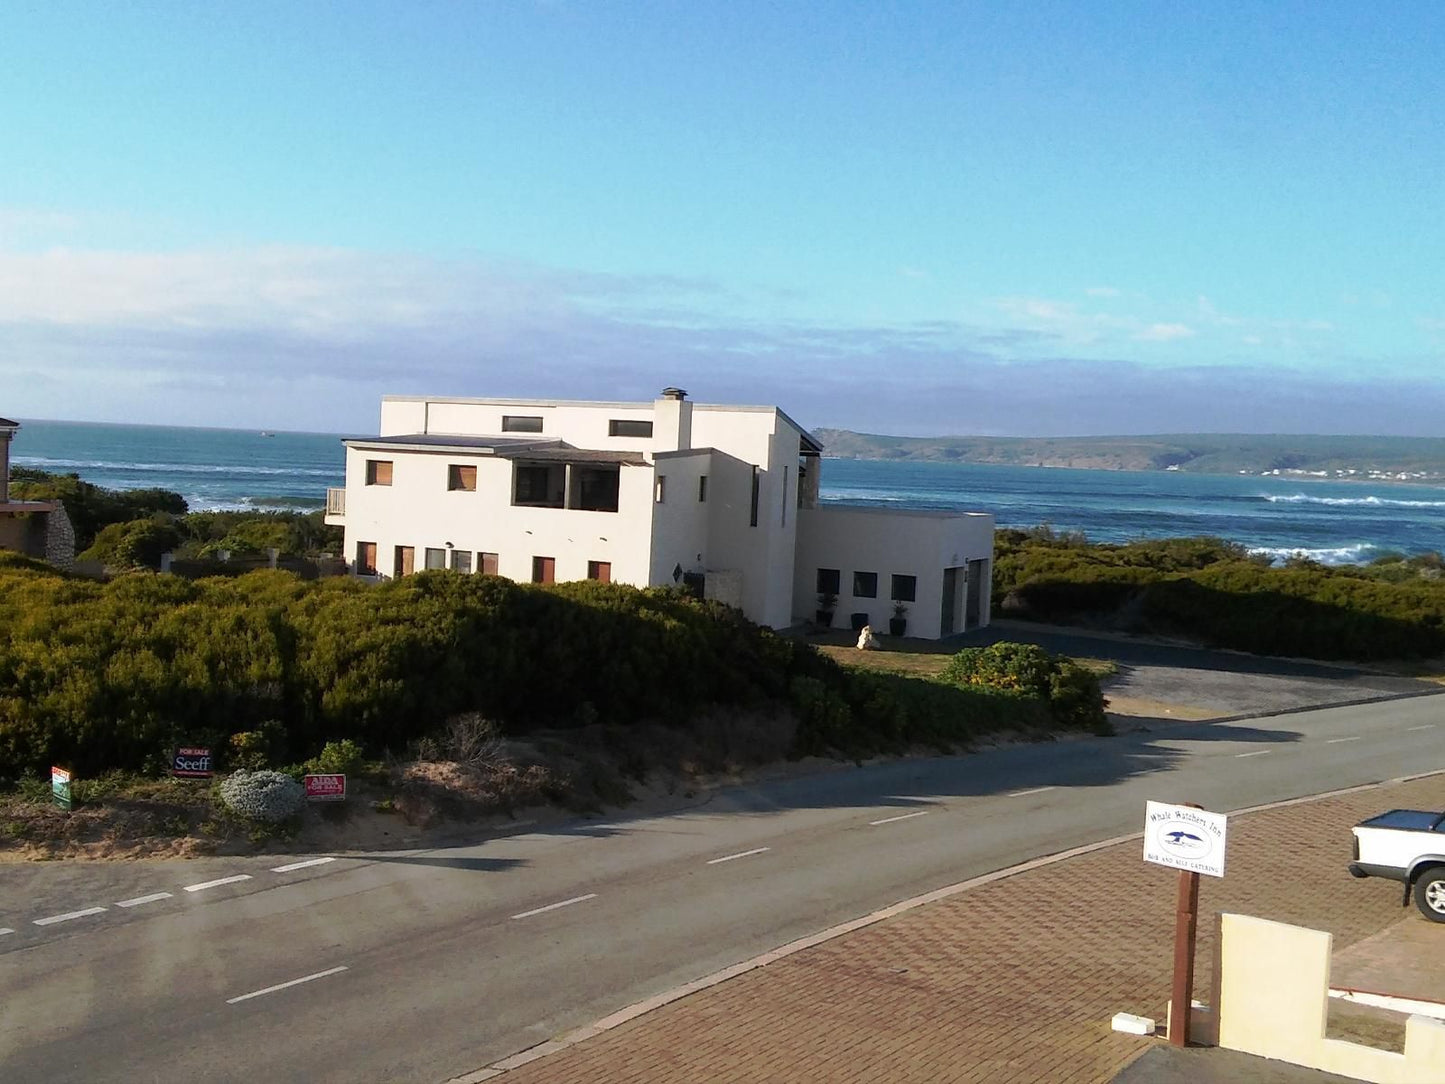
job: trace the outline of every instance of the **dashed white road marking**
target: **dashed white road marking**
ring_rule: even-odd
[[[869,822],[869,826],[876,826],[927,815],[929,811],[925,810],[900,815]]]
[[[173,897],[171,892],[160,892],[117,902],[115,906],[122,908],[130,908]]]
[[[14,934],[15,930],[11,928],[0,928],[0,936]]]
[[[301,984],[346,971],[348,967],[343,965],[309,975],[231,998],[226,1000],[226,1004],[236,1004],[254,998],[289,988]]]
[[[1059,789],[1055,786],[1044,786],[1008,793],[1007,797],[1023,797]]]
[[[273,868],[270,872],[279,873],[284,873],[293,871],[304,868],[330,863],[335,861],[335,857],[320,857],[296,862]]]
[[[512,915],[512,919],[521,919],[525,918],[596,898],[596,893],[587,894]]]
[[[1421,731],[1435,728],[1435,724],[1424,724],[1423,725],[1413,726],[1406,729],[1409,731]]]
[[[97,906],[32,921],[36,926],[46,926],[73,920],[105,912],[108,908]]]
[[[1249,758],[1269,754],[1272,750],[1265,749],[1263,750],[1259,750],[1236,754],[1235,753],[1236,758]]]
[[[251,875],[241,874],[205,882],[184,886],[184,892],[196,892],[239,882],[251,879]]]
[[[759,854],[768,851],[769,847],[760,847],[751,850],[709,860],[705,864],[718,864]]]
[[[1352,736],[1350,737],[1346,737],[1331,739],[1327,739],[1327,744],[1334,744],[1361,740],[1361,736]]]

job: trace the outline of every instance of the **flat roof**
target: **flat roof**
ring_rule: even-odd
[[[16,429],[20,428],[19,423],[2,417],[0,417],[0,429]]]
[[[342,437],[343,443],[349,447],[432,452],[459,452],[492,456],[505,459],[523,459],[580,463],[613,463],[635,465],[648,465],[642,451],[580,449],[553,438],[539,440],[526,438],[435,434],[407,434],[381,437]]]
[[[635,410],[652,410],[656,401],[602,401],[449,396],[399,395],[382,395],[382,402],[409,402],[475,405],[490,405],[517,408],[553,409],[563,407],[588,407]],[[715,404],[684,400],[692,404],[694,410],[773,413],[798,432],[811,451],[821,452],[824,446],[807,430],[776,405]]]

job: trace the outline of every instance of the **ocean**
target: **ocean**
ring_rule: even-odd
[[[992,512],[1000,527],[1030,527],[1045,523],[1060,531],[1082,531],[1091,541],[1108,542],[1191,535],[1216,535],[1279,558],[1298,551],[1328,564],[1361,563],[1390,550],[1408,554],[1445,550],[1445,487],[1397,483],[1159,472],[1129,472],[941,463],[824,459],[821,499],[893,506]],[[13,464],[78,475],[98,485],[124,489],[158,487],[181,492],[193,510],[315,510],[324,507],[326,487],[343,485],[344,458],[340,435],[22,420],[11,450]]]

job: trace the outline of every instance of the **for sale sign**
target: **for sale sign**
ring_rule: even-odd
[[[1146,823],[1144,837],[1144,861],[1217,877],[1224,877],[1227,816],[1196,808],[1148,801],[1146,805]]]
[[[177,777],[190,778],[210,778],[214,775],[210,748],[199,747],[181,747],[176,750],[173,757],[172,774]]]
[[[346,776],[342,774],[308,774],[303,777],[307,800],[312,801],[340,801],[346,798]]]
[[[68,769],[52,766],[52,798],[56,805],[65,810],[70,810],[73,804],[71,787],[72,777]]]

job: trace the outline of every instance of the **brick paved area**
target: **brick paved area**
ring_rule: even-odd
[[[632,1084],[636,1082],[989,1082],[1105,1082],[1153,1041],[1111,1032],[1111,1014],[1122,1009],[1163,1019],[1170,978],[1175,873],[1142,863],[1139,844],[1131,842],[988,884],[812,948],[677,1002],[499,1078],[507,1084]],[[1341,949],[1401,919],[1399,886],[1378,880],[1355,881],[1346,874],[1352,823],[1389,807],[1439,808],[1445,804],[1445,777],[1436,777],[1231,818],[1227,878],[1202,878],[1196,996],[1206,996],[1210,977],[1214,912],[1231,910],[1332,931]]]

